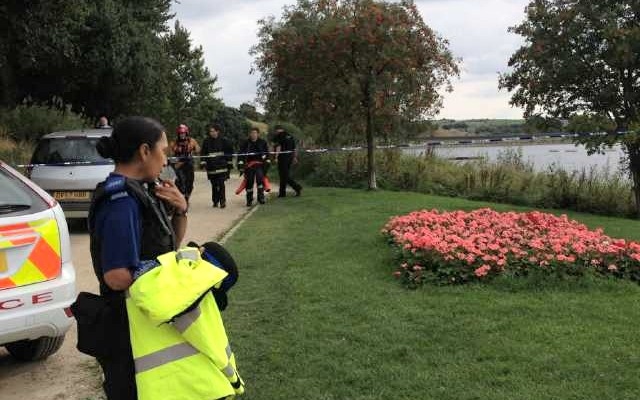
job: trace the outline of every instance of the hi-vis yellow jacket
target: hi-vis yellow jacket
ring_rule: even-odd
[[[138,399],[143,400],[171,399],[190,400],[209,400],[233,397],[244,392],[244,384],[237,371],[234,354],[231,350],[219,310],[210,289],[217,286],[228,275],[225,271],[201,259],[199,251],[194,248],[186,248],[165,254],[157,258],[160,265],[139,277],[129,289],[127,304],[131,341],[135,364]]]

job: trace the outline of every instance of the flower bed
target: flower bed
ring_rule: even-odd
[[[539,271],[563,275],[583,275],[590,272],[636,280],[640,280],[640,243],[607,237],[601,229],[590,230],[582,224],[568,219],[566,215],[559,216],[538,212],[518,213],[514,212],[500,213],[487,208],[470,212],[458,211],[453,212],[419,211],[392,218],[381,231],[399,252],[400,264],[394,274],[410,286],[416,286],[428,281],[451,284],[485,280],[500,274],[519,276]]]

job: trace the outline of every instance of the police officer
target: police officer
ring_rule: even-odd
[[[124,293],[132,283],[135,272],[149,260],[176,248],[175,236],[163,202],[167,203],[179,213],[186,212],[187,202],[171,179],[158,185],[154,184],[167,162],[165,151],[169,148],[165,130],[156,120],[142,117],[129,117],[118,123],[110,136],[101,138],[97,146],[98,153],[106,158],[112,158],[115,162],[115,171],[96,187],[89,214],[90,249],[94,270],[100,284],[100,292],[110,305],[109,348],[104,351],[107,356],[97,358],[106,378],[103,385],[108,400],[136,400],[135,373],[131,349]]]
[[[207,174],[212,186],[212,199],[213,207],[226,208],[226,197],[225,180],[229,179],[231,170],[233,166],[232,158],[233,150],[231,143],[225,138],[221,137],[221,127],[216,124],[209,126],[208,137],[204,139],[201,148],[201,155],[207,157],[200,163],[207,169]]]
[[[245,178],[247,182],[246,187],[246,206],[251,207],[253,200],[253,193],[254,181],[257,187],[257,199],[260,204],[265,204],[264,185],[264,177],[270,165],[270,161],[268,151],[268,145],[266,141],[259,137],[259,130],[253,127],[250,131],[248,140],[243,143],[240,148],[240,154],[245,154],[238,157],[238,169],[245,174]]]
[[[297,159],[295,138],[290,134],[281,126],[277,125],[275,129],[275,136],[273,140],[275,144],[274,151],[277,155],[277,159],[279,175],[279,193],[278,197],[286,197],[286,186],[288,185],[293,188],[297,196],[301,196],[302,187],[291,178],[291,165],[297,163]]]

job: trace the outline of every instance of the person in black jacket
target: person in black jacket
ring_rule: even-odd
[[[238,158],[238,169],[243,173],[244,172],[247,183],[246,188],[246,206],[251,207],[253,200],[253,189],[255,180],[258,192],[257,199],[260,204],[264,204],[265,200],[264,177],[270,165],[269,152],[267,142],[259,137],[259,130],[256,128],[251,128],[249,135],[249,139],[241,145],[240,152],[241,155]]]
[[[276,126],[275,131],[275,135],[273,140],[275,144],[274,151],[277,156],[278,169],[279,173],[279,193],[278,197],[286,197],[286,186],[288,185],[293,188],[297,196],[301,196],[302,186],[292,179],[290,170],[292,165],[297,163],[297,159],[295,138],[290,134],[284,130],[283,126]]]
[[[212,188],[212,199],[213,207],[226,208],[226,195],[225,180],[229,179],[231,170],[233,167],[232,159],[233,149],[231,144],[227,139],[222,137],[221,127],[216,124],[209,127],[208,137],[204,139],[201,148],[201,156],[207,157],[202,159],[201,166],[205,166]]]

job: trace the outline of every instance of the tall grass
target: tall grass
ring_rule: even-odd
[[[419,156],[406,155],[397,150],[383,150],[376,154],[378,185],[383,189],[415,192],[544,208],[560,208],[605,215],[630,217],[634,215],[634,203],[631,182],[621,173],[591,168],[578,171],[569,171],[554,166],[543,172],[536,172],[531,164],[523,161],[522,154],[514,151],[503,152],[495,163],[485,159],[459,164],[439,158],[431,154]],[[362,152],[331,154],[304,154],[298,171],[306,181],[312,185],[355,188],[365,188],[367,183],[366,153]]]
[[[0,126],[0,160],[10,165],[15,167],[16,165],[29,163],[31,157],[35,146],[34,142],[28,141],[23,141],[17,142],[11,138],[9,136],[5,129]],[[24,173],[24,170],[20,171]]]
[[[6,135],[17,141],[35,141],[45,134],[57,131],[77,129],[88,126],[88,120],[84,119],[82,116],[72,112],[69,108],[59,109],[43,105],[31,105],[23,104],[11,109],[0,108],[0,127],[4,130]]]
[[[12,109],[0,108],[0,160],[13,166],[29,163],[36,142],[42,135],[56,131],[77,129],[88,126],[88,120],[78,114],[72,112],[69,108],[59,109],[43,105],[34,105],[22,104]]]

